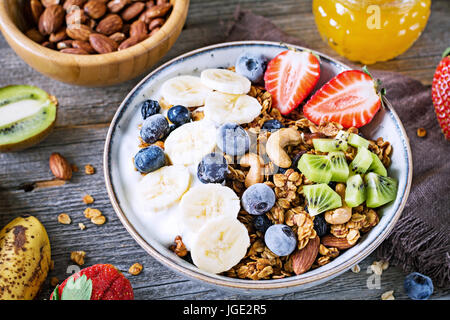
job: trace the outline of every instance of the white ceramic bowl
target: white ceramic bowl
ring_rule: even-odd
[[[271,58],[287,48],[279,43],[256,41],[244,41],[218,44],[189,52],[166,63],[152,72],[139,83],[123,101],[113,119],[107,136],[104,153],[104,170],[107,189],[113,207],[124,226],[137,242],[151,255],[162,263],[188,277],[207,284],[245,294],[274,294],[294,292],[316,285],[339,275],[347,270],[370,254],[389,234],[402,212],[410,190],[412,175],[412,158],[408,139],[400,120],[390,104],[386,101],[386,108],[380,111],[371,123],[362,128],[363,135],[372,138],[382,137],[391,143],[393,148],[392,161],[388,174],[398,180],[398,194],[396,200],[378,211],[382,214],[379,224],[361,238],[357,244],[326,265],[297,276],[281,279],[256,281],[231,278],[206,272],[180,258],[156,240],[133,210],[125,193],[122,166],[124,161],[131,162],[132,154],[123,154],[127,148],[121,148],[122,138],[131,130],[135,130],[136,125],[141,122],[140,111],[137,106],[141,101],[150,97],[166,79],[182,74],[192,74],[197,75],[206,68],[227,67],[233,66],[238,55],[245,50],[261,53]],[[321,77],[317,89],[337,74],[350,68],[343,64],[318,52],[311,50],[321,57]],[[302,51],[306,48],[290,45]]]

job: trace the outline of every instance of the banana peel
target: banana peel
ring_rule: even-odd
[[[51,249],[49,239],[46,230],[39,220],[32,216],[21,216],[13,220],[4,227],[0,232],[0,300],[31,300],[35,298],[48,274],[51,262]]]

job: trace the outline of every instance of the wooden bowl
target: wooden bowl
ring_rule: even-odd
[[[44,47],[30,39],[24,33],[28,27],[24,17],[24,8],[27,0],[0,0],[0,28],[5,38],[14,51],[33,68],[43,74],[60,81],[71,84],[96,87],[117,84],[134,78],[145,72],[165,55],[175,42],[179,35],[185,22],[189,5],[189,0],[170,0],[173,5],[171,14],[160,30],[151,37],[127,49],[106,54],[88,55],[79,55],[63,53]]]

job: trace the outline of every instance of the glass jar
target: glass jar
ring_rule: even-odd
[[[322,37],[336,52],[352,61],[358,61],[364,64],[370,64],[391,59],[406,51],[420,35],[426,25],[430,12],[431,0],[313,0],[313,11],[317,27]]]

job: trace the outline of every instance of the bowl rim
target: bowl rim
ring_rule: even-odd
[[[142,55],[157,47],[173,33],[179,26],[180,20],[184,24],[189,5],[190,0],[172,0],[169,2],[174,2],[172,10],[168,18],[159,31],[152,36],[135,45],[123,50],[104,54],[82,55],[62,53],[57,50],[47,48],[27,37],[25,33],[20,30],[10,17],[6,9],[6,2],[0,0],[0,29],[2,33],[6,33],[10,39],[23,49],[33,55],[46,60],[50,60],[59,65],[71,66],[75,64],[81,68],[86,67],[108,65],[112,63],[118,63],[126,61],[133,57]]]
[[[193,50],[174,58],[155,69],[142,79],[129,93],[123,100],[116,112],[109,127],[105,143],[103,159],[103,163],[105,182],[109,198],[116,214],[128,232],[143,249],[162,264],[167,266],[189,278],[201,281],[214,286],[231,289],[239,289],[247,291],[285,289],[299,286],[312,285],[328,280],[347,270],[373,252],[384,240],[390,234],[401,215],[409,195],[412,181],[413,168],[412,163],[412,156],[408,137],[401,121],[387,99],[383,99],[392,113],[404,138],[405,147],[408,158],[408,173],[403,198],[392,218],[374,241],[365,248],[336,267],[313,276],[297,278],[299,275],[280,279],[262,280],[257,281],[224,277],[218,278],[189,269],[166,257],[144,239],[137,231],[128,219],[120,206],[113,187],[110,174],[110,150],[113,133],[123,109],[127,107],[127,102],[148,79],[163,69],[178,61],[205,51],[224,47],[248,45],[263,45],[282,46],[304,50],[308,50],[348,70],[352,68],[320,52],[300,46],[291,44],[268,41],[237,41],[220,43]]]

